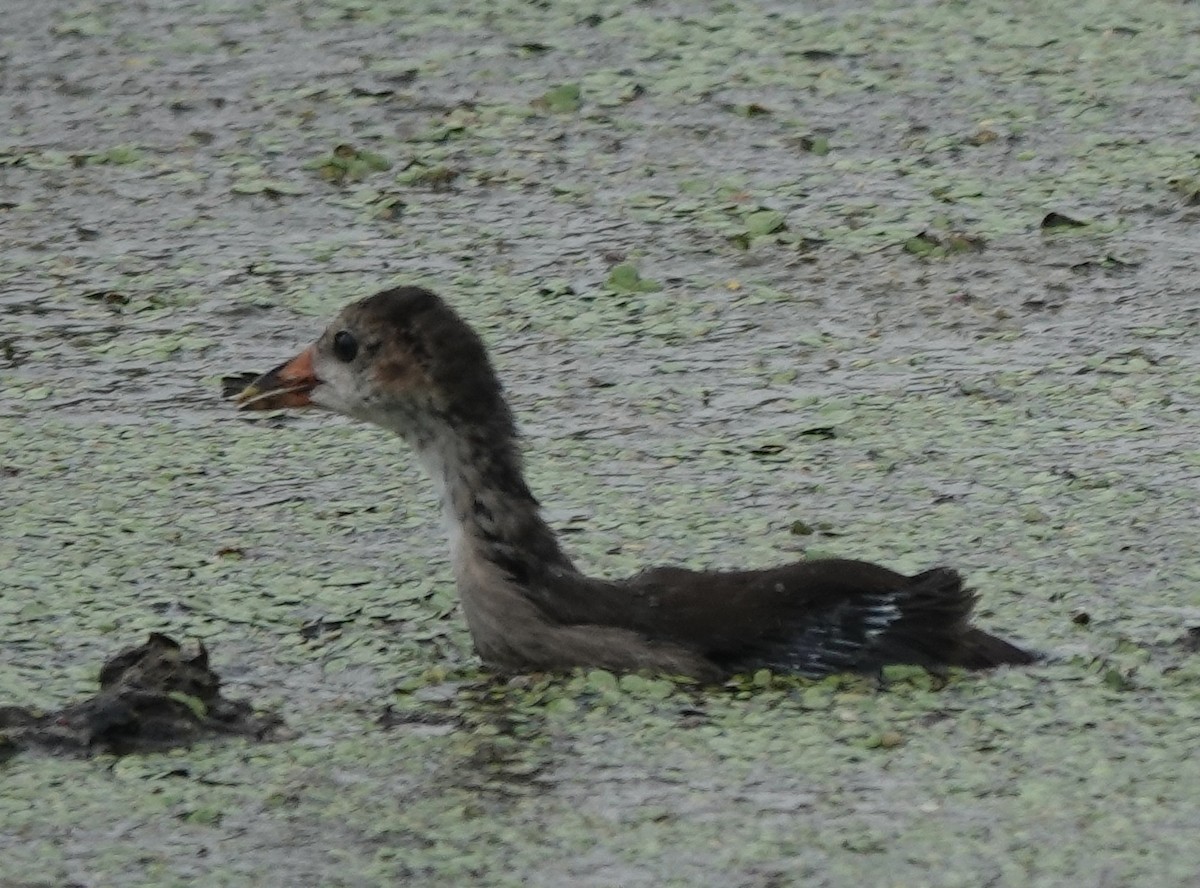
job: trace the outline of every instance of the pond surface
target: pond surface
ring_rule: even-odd
[[[46,1],[7,8],[0,44],[0,703],[53,711],[93,692],[100,663],[155,631],[204,643],[226,692],[284,718],[289,740],[209,742],[168,753],[78,760],[24,752],[0,763],[0,882],[6,886],[177,885],[892,886],[1193,885],[1200,866],[1199,658],[1200,358],[1196,246],[1200,241],[1200,6],[1170,2],[988,3],[455,3],[128,3]],[[858,556],[911,572],[944,562],[962,569],[982,595],[979,623],[1050,653],[1047,665],[936,681],[911,670],[815,683],[762,678],[711,691],[604,673],[497,681],[480,670],[458,611],[430,487],[399,441],[330,416],[241,416],[219,397],[221,375],[268,368],[311,339],[344,301],[405,281],[436,288],[486,336],[527,438],[530,480],[581,565],[614,576],[660,561],[712,567],[764,566],[808,553]]]

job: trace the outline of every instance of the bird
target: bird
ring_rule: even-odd
[[[398,285],[346,305],[316,341],[282,364],[246,384],[246,374],[230,378],[230,394],[241,410],[258,411],[316,407],[397,433],[412,449],[437,490],[460,603],[477,654],[486,666],[502,674],[569,671],[576,668],[673,676],[714,683],[759,670],[818,679],[836,673],[878,673],[888,665],[912,665],[943,673],[950,667],[977,669],[1034,663],[1038,655],[973,625],[970,620],[977,598],[954,568],[936,567],[910,577],[874,563],[844,558],[805,559],[766,569],[696,570],[678,566],[653,567],[626,578],[606,579],[585,575],[566,553],[525,480],[521,442],[511,410],[482,338],[444,299],[426,288]]]

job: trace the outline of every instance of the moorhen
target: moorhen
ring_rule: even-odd
[[[515,422],[480,336],[443,300],[426,289],[399,286],[347,305],[315,343],[236,393],[241,410],[264,410],[316,406],[378,425],[401,436],[413,448],[438,489],[462,606],[477,653],[488,666],[507,672],[595,667],[617,672],[646,671],[712,681],[757,668],[815,677],[842,671],[874,671],[887,664],[975,668],[1031,663],[1036,656],[968,623],[976,598],[953,569],[938,567],[910,577],[871,563],[842,559],[805,560],[764,570],[696,571],[674,566],[651,568],[626,579],[606,580],[583,575],[564,551],[525,481]]]

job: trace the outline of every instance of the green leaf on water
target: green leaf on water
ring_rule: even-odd
[[[628,263],[622,263],[613,268],[606,283],[611,290],[622,293],[634,293],[655,292],[661,290],[661,286],[659,282],[641,277],[635,266]]]
[[[231,191],[238,194],[264,194],[270,196],[297,195],[305,193],[305,188],[284,181],[266,178],[250,178],[234,183],[231,187]]]
[[[346,569],[335,572],[326,578],[322,585],[333,588],[362,586],[367,585],[375,580],[375,575],[369,571],[364,570]]]
[[[798,139],[798,144],[801,149],[809,153],[820,156],[826,156],[830,151],[830,144],[828,138],[824,136],[805,136]]]
[[[428,166],[415,160],[396,176],[397,184],[416,186],[427,186],[435,188],[444,188],[452,183],[460,174],[459,170],[444,165]]]
[[[1124,692],[1134,689],[1136,686],[1132,679],[1120,670],[1116,668],[1108,668],[1103,672],[1102,677],[1104,684],[1112,690]]]
[[[560,697],[549,700],[544,707],[547,714],[556,715],[567,715],[572,714],[578,711],[578,705],[575,701],[568,697]]]
[[[767,209],[763,209],[751,213],[744,218],[747,232],[751,237],[768,235],[786,229],[786,218],[784,214],[778,211]]]
[[[98,14],[79,11],[51,26],[50,31],[57,36],[95,37],[110,34],[110,24]]]
[[[925,234],[920,234],[905,241],[904,248],[905,251],[917,256],[925,256],[929,255],[939,248],[940,245],[937,240]]]
[[[207,705],[200,699],[192,695],[179,691],[172,691],[167,694],[169,699],[187,706],[197,719],[203,719],[207,717],[208,713]]]
[[[580,86],[575,82],[554,87],[532,102],[533,106],[541,110],[545,110],[555,113],[570,113],[578,110],[582,103],[582,94]]]
[[[219,823],[224,813],[218,808],[209,806],[195,809],[188,813],[185,818],[188,823],[197,824],[214,825]]]
[[[654,679],[635,674],[627,674],[621,676],[617,683],[623,692],[631,695],[653,699],[664,699],[668,697],[674,692],[675,688],[671,682],[663,679]]]
[[[359,149],[347,144],[338,144],[330,154],[309,162],[305,168],[316,170],[321,178],[336,183],[361,181],[373,173],[385,171],[391,168],[391,162],[381,155],[373,152]]]
[[[614,674],[605,670],[596,669],[588,672],[586,676],[586,683],[589,689],[597,691],[614,691],[618,690],[618,680]]]
[[[141,159],[142,155],[139,149],[132,145],[119,145],[87,156],[86,161],[88,165],[110,164],[117,165],[125,165],[135,163]]]

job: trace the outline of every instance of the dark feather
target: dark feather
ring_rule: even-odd
[[[697,650],[723,674],[761,669],[815,676],[844,671],[872,671],[892,662],[928,667],[961,666],[974,669],[1034,662],[1036,656],[968,625],[976,595],[964,588],[958,572],[941,567],[910,577],[868,562],[840,559],[809,560],[760,571],[703,572],[674,567],[649,569],[623,582],[569,579],[548,585],[537,598],[539,606],[561,623],[609,625],[632,629],[648,638],[661,639]]]

